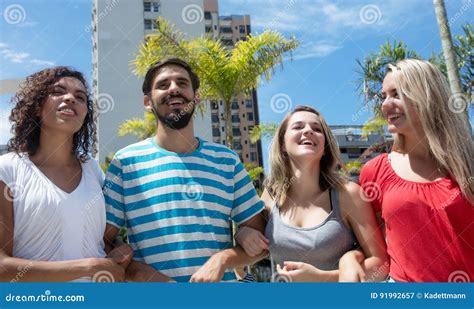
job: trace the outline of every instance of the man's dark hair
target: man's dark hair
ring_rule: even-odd
[[[194,93],[199,88],[200,84],[199,78],[188,63],[183,60],[179,58],[173,58],[166,58],[151,65],[147,72],[142,86],[142,90],[144,95],[148,95],[151,91],[153,81],[156,75],[156,72],[161,68],[167,65],[176,65],[181,67],[187,71],[189,75]]]

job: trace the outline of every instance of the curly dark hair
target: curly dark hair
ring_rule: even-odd
[[[53,85],[60,79],[64,77],[72,77],[77,79],[82,82],[86,90],[87,98],[87,114],[83,124],[79,131],[74,134],[72,151],[81,162],[85,162],[91,155],[95,155],[97,138],[96,135],[96,108],[86,80],[81,72],[79,72],[69,67],[60,66],[42,70],[27,77],[20,89],[10,101],[15,105],[11,112],[9,119],[12,124],[11,132],[13,133],[13,137],[8,141],[7,149],[18,154],[22,153],[35,154],[39,145],[41,131],[39,114],[46,99],[52,93]]]

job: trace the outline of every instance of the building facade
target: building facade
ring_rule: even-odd
[[[155,19],[162,15],[189,39],[206,35],[223,42],[228,48],[232,48],[237,41],[242,40],[250,33],[250,17],[236,15],[219,17],[217,0],[136,0],[132,1],[118,0],[93,0],[93,21],[91,27],[93,55],[93,92],[98,101],[99,110],[98,133],[99,142],[98,155],[99,162],[104,162],[106,156],[129,144],[138,141],[134,136],[117,137],[118,127],[127,119],[142,118],[145,111],[143,107],[143,95],[140,88],[144,79],[135,75],[131,63],[137,54],[140,44],[144,42],[146,35],[153,33],[156,26]],[[243,162],[251,162],[257,166],[264,166],[260,142],[256,144],[250,143],[248,131],[259,122],[257,98],[256,92],[252,91],[251,95],[241,95],[234,99],[232,107],[232,116],[234,143],[231,147],[238,153]],[[225,144],[226,129],[223,119],[223,109],[222,102],[214,101],[204,101],[205,108],[203,113],[196,113],[194,124],[196,135],[203,139]]]
[[[384,134],[376,134],[372,133],[367,135],[362,134],[363,125],[329,125],[330,128],[337,141],[341,154],[341,158],[344,163],[360,159],[360,163],[365,163],[369,160],[380,154],[380,150],[372,152],[366,156],[361,157],[368,149],[374,145],[388,141],[392,141],[393,137],[385,131]]]
[[[255,166],[263,166],[263,162],[261,142],[251,143],[249,133],[255,125],[259,124],[258,102],[256,91],[254,90],[247,94],[241,94],[233,99],[231,108],[232,118],[233,143],[232,147],[239,155],[242,161],[246,163],[250,163]],[[218,0],[204,0],[204,10],[205,32],[207,36],[222,42],[224,46],[230,49],[234,47],[237,42],[246,40],[247,35],[251,34],[251,20],[249,15],[241,15],[219,16]],[[223,102],[219,100],[212,100],[210,105],[211,109],[212,133],[212,141],[219,143],[226,144],[226,128],[224,120],[224,109]]]
[[[98,160],[103,163],[108,154],[113,153],[129,144],[136,142],[137,138],[133,136],[117,137],[119,126],[126,120],[134,118],[143,118],[144,113],[142,88],[143,78],[134,74],[131,62],[136,56],[140,46],[144,41],[146,35],[152,33],[155,26],[154,22],[158,16],[164,16],[189,38],[199,37],[205,33],[204,19],[190,20],[183,17],[187,9],[200,8],[201,13],[204,4],[202,0],[179,1],[167,0],[158,1],[154,0],[94,0],[92,12],[93,17],[90,31],[92,35],[93,92],[98,101],[99,110],[98,129]],[[212,141],[211,119],[209,107],[203,114],[197,114],[194,120],[196,135],[201,138]]]

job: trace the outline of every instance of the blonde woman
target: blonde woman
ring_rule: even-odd
[[[372,206],[384,223],[390,261],[390,276],[394,281],[421,282],[474,281],[474,149],[469,124],[463,111],[456,110],[445,78],[435,66],[425,61],[408,59],[389,66],[383,84],[382,98],[383,96],[382,112],[388,123],[388,129],[395,137],[393,149],[389,154],[383,154],[368,162],[361,172],[361,185],[372,200]]]
[[[262,196],[268,218],[265,235],[248,228],[241,228],[238,233],[237,240],[248,254],[253,256],[259,254],[264,250],[269,249],[272,264],[276,267],[273,279],[289,281],[338,281],[338,279],[351,281],[382,280],[386,274],[382,266],[387,263],[383,237],[376,224],[376,220],[369,204],[363,201],[360,194],[360,187],[356,184],[348,181],[336,171],[336,165],[340,163],[339,152],[335,139],[321,114],[309,106],[300,106],[286,116],[277,130],[270,152],[270,174],[265,184],[265,190]],[[348,267],[341,278],[338,268],[342,256],[348,262],[343,265],[358,265],[360,261],[362,267]],[[363,252],[354,249],[359,243]]]

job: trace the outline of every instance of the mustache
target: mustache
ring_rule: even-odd
[[[167,95],[161,102],[161,104],[165,104],[170,100],[174,98],[180,98],[184,100],[186,104],[194,100],[193,98],[188,98],[180,94],[173,94],[171,95]]]

